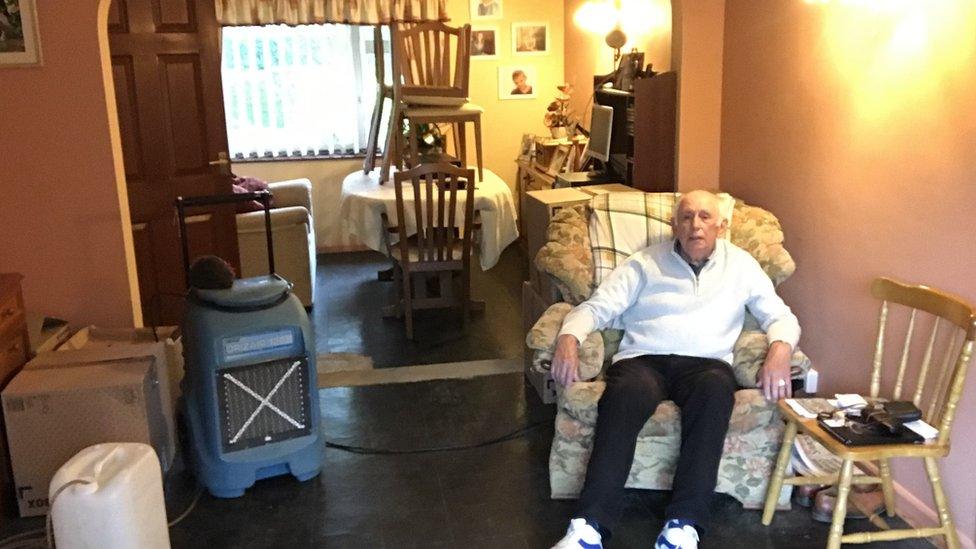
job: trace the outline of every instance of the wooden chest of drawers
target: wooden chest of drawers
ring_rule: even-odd
[[[18,274],[0,274],[0,390],[4,387],[20,370],[27,361],[30,353],[25,311],[20,284],[22,276]],[[0,485],[0,514],[10,517],[16,507],[14,497],[12,476],[10,470],[9,453],[7,447],[5,429],[0,415]]]

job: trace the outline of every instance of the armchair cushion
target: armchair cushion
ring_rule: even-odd
[[[310,216],[312,215],[311,192],[311,183],[309,179],[303,178],[270,183],[267,188],[273,193],[274,199],[273,206],[278,207],[301,206],[307,210]]]
[[[795,272],[795,263],[787,250],[783,247],[784,237],[779,221],[773,214],[761,208],[750,206],[737,199],[734,209],[730,233],[730,239],[733,244],[745,250],[755,257],[766,274],[777,286]]]
[[[539,251],[534,259],[536,267],[543,273],[549,274],[564,300],[575,305],[589,298],[593,290],[593,263],[585,207],[581,205],[570,208],[563,208],[553,215],[547,229],[547,242]]]
[[[539,373],[548,369],[555,351],[556,340],[564,318],[573,307],[567,303],[556,303],[549,307],[531,329],[526,338],[526,344],[534,353],[533,366]],[[585,380],[592,379],[598,376],[602,369],[605,355],[602,335],[598,332],[593,332],[581,343],[579,351],[580,369],[580,377]]]
[[[275,208],[271,212],[272,231],[274,232],[282,228],[297,225],[307,224],[311,227],[309,212],[303,207],[297,206]],[[263,208],[261,211],[253,211],[237,215],[237,226],[238,232],[250,233],[251,232],[259,232],[263,235],[265,231],[264,216]]]

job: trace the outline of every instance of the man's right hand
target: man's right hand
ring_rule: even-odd
[[[551,372],[554,380],[561,385],[567,386],[579,380],[579,369],[578,348],[580,343],[575,336],[568,334],[564,334],[558,337],[555,353],[552,362]]]

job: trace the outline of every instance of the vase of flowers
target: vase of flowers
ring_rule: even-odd
[[[553,138],[564,138],[568,137],[568,129],[571,114],[569,103],[571,98],[572,88],[570,84],[567,83],[557,86],[558,93],[552,102],[548,105],[544,120],[545,125],[549,128]]]

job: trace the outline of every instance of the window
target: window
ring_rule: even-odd
[[[222,74],[227,130],[231,157],[237,159],[350,155],[364,153],[376,92],[374,36],[372,28],[346,25],[304,25],[291,27],[281,26],[228,27],[223,28]],[[383,38],[387,72],[391,63],[388,31],[384,30]],[[382,123],[379,144],[385,143],[386,126]]]

